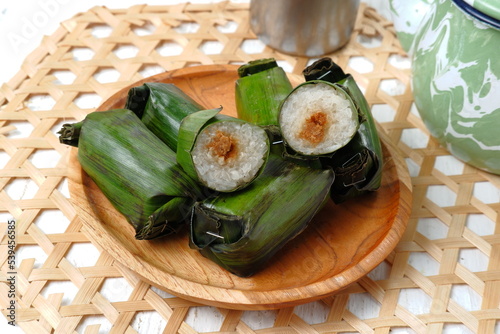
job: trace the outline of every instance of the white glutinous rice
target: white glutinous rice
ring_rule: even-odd
[[[263,129],[257,126],[243,122],[237,121],[221,121],[209,125],[199,134],[197,138],[191,154],[195,168],[201,181],[209,187],[218,191],[231,191],[253,180],[263,165],[267,157],[269,147],[267,134]]]
[[[323,83],[302,85],[289,95],[283,104],[280,113],[280,124],[282,135],[289,146],[297,152],[306,155],[319,155],[333,152],[347,144],[357,131],[358,123],[358,116],[350,101],[344,94],[330,85]]]

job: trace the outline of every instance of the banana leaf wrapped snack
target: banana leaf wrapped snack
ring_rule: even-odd
[[[281,152],[272,152],[264,170],[251,185],[242,190],[230,194],[222,193],[215,197],[206,199],[195,204],[191,222],[191,247],[199,250],[202,254],[230,272],[241,277],[248,277],[261,269],[277,251],[303,231],[317,212],[321,209],[326,202],[334,176],[331,169],[320,170],[298,165],[288,159],[284,159]]]
[[[59,133],[61,143],[78,147],[78,160],[84,171],[88,174],[114,206],[136,230],[135,239],[152,239],[174,233],[187,223],[194,203],[201,195],[200,187],[195,181],[185,174],[181,167],[177,164],[175,152],[153,134],[131,110],[117,109],[108,111],[90,113],[83,121],[72,124],[64,124]]]
[[[216,191],[225,192],[232,192],[247,186],[260,174],[265,167],[270,148],[270,143],[268,135],[265,130],[258,126],[237,118],[225,115],[219,114],[222,108],[205,110],[194,113],[184,118],[180,127],[177,151],[177,160],[186,173],[206,187]]]
[[[269,140],[265,131],[258,126],[230,116],[220,115],[221,108],[207,110],[173,84],[159,83],[145,83],[129,90],[125,108],[132,110],[150,130],[173,150],[177,152],[178,161],[187,174],[207,188],[217,191],[230,192],[241,188],[251,183],[262,170],[266,161],[269,149]]]
[[[268,121],[260,124],[279,128],[273,131],[281,136],[286,147],[285,154],[291,158],[310,160],[312,166],[314,160],[325,168],[333,168],[335,177],[330,196],[335,203],[340,203],[364,193],[377,190],[380,186],[383,163],[382,150],[375,123],[366,99],[352,76],[344,73],[342,69],[329,58],[321,58],[303,70],[303,74],[306,81],[294,88],[280,72],[271,73],[268,67],[277,66],[273,59],[267,59],[251,62],[241,67],[239,74],[251,73],[244,76],[244,85],[239,83],[243,78],[239,78],[236,87],[237,102],[255,100],[251,103],[237,103],[238,116],[251,122]],[[275,93],[262,94],[259,98],[253,95],[253,91],[263,91],[270,92],[277,81],[279,87],[288,87]],[[258,78],[257,73],[266,73]]]
[[[370,108],[364,96],[352,75],[344,73],[342,69],[329,58],[321,58],[303,70],[306,82],[326,82],[334,85],[348,94],[356,107],[359,117],[359,125],[353,137],[346,145],[339,149],[330,157],[324,157],[320,159],[323,165],[330,167],[334,170],[336,177],[330,194],[332,199],[337,204],[367,192],[376,191],[381,185],[383,162],[383,157],[381,144],[374,119],[371,113]]]

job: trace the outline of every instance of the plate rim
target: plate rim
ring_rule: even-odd
[[[395,166],[399,188],[399,201],[392,225],[376,248],[368,253],[357,263],[338,273],[323,280],[298,287],[288,287],[283,289],[263,290],[243,290],[214,286],[188,280],[160,270],[147,262],[135,259],[134,263],[123,263],[116,255],[112,258],[129,269],[150,284],[181,298],[205,305],[243,310],[261,310],[274,309],[302,304],[335,294],[354,283],[366,275],[389,256],[401,239],[407,226],[410,217],[412,196],[411,181],[408,170],[405,166],[403,158],[397,153],[397,149],[387,136],[380,136],[382,145],[388,152]],[[71,148],[69,185],[70,197],[76,209],[77,216],[83,221],[86,233],[95,244],[101,245],[98,239],[102,238],[88,221],[92,216],[93,210],[87,202],[85,209],[75,204],[77,198],[86,198],[83,185],[74,181],[82,178],[84,172],[78,162],[76,156],[77,148]],[[187,76],[197,74],[224,71],[234,71],[240,66],[236,65],[199,65],[160,73],[140,80],[120,89],[103,102],[96,110],[107,110],[113,99],[123,96],[123,92],[144,82],[161,81],[180,76]],[[155,279],[154,273],[159,271],[170,278],[176,285],[167,287],[160,284]],[[110,238],[124,250],[129,251],[117,241],[115,236],[106,235]],[[348,282],[343,282],[342,277],[348,275],[356,278]],[[275,297],[278,293],[283,298],[273,299],[268,298],[271,292]],[[402,207],[403,192],[407,199],[406,207]],[[197,293],[192,295],[187,292],[194,287]],[[106,250],[111,255],[119,250]],[[258,304],[253,301],[258,300]]]

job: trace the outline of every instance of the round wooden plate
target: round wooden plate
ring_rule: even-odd
[[[326,206],[313,220],[304,232],[285,246],[268,264],[263,270],[248,279],[234,276],[202,256],[195,250],[189,248],[187,230],[176,235],[150,241],[135,240],[133,229],[113,207],[80,166],[76,157],[76,148],[72,151],[69,185],[72,200],[90,238],[121,263],[137,273],[150,283],[174,295],[203,304],[234,309],[274,309],[301,304],[334,294],[365,275],[385,259],[398,243],[406,227],[410,212],[412,199],[409,176],[403,160],[395,154],[389,143],[383,141],[385,161],[382,186],[378,191],[340,205],[335,205],[330,201]],[[208,109],[223,105],[223,113],[236,115],[234,96],[237,66],[221,66],[213,65],[187,68],[160,74],[138,82],[134,86],[153,81],[173,83]],[[105,102],[98,110],[107,110],[124,107],[129,87],[121,90]],[[296,85],[301,79],[297,77],[290,77]]]

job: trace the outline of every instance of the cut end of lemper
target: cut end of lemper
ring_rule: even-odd
[[[358,123],[358,113],[345,93],[326,83],[303,84],[292,92],[283,103],[280,114],[280,123],[281,131],[286,142],[296,152],[306,155],[320,155],[334,152],[348,143],[357,131]]]
[[[269,148],[269,141],[266,133],[262,128],[245,122],[237,121],[224,121],[212,124],[206,127],[199,135],[193,148],[192,155],[194,165],[200,180],[209,187],[215,190],[225,192],[239,189],[250,183],[258,174],[263,166],[267,157]]]

